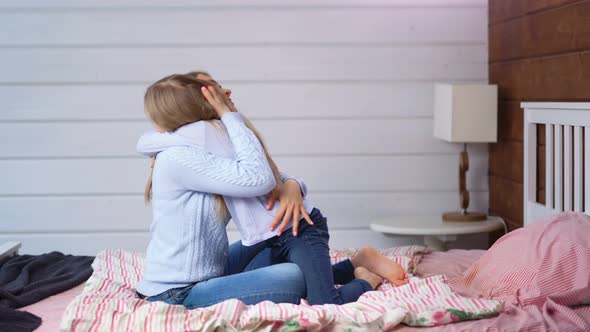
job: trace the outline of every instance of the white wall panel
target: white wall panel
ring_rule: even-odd
[[[432,117],[433,91],[432,82],[331,82],[311,83],[289,82],[266,82],[250,83],[230,82],[226,84],[222,81],[225,86],[233,89],[232,98],[240,110],[253,119],[262,118],[282,119],[317,118],[355,118],[360,119],[376,117]],[[0,100],[4,101],[0,107],[0,121],[17,121],[102,120],[144,120],[143,105],[143,97],[147,84],[59,84],[55,85],[0,85]]]
[[[354,247],[369,244],[379,247],[421,242],[421,238],[391,238],[369,231],[370,219],[391,215],[436,214],[456,208],[458,147],[432,138],[433,83],[442,81],[487,82],[487,2],[483,0],[284,0],[206,0],[197,2],[186,0],[55,0],[0,1],[0,106],[0,240],[21,240],[24,253],[40,253],[54,250],[89,255],[106,248],[146,249],[151,212],[141,200],[150,162],[138,156],[134,149],[138,134],[150,127],[143,114],[143,95],[146,87],[153,81],[171,73],[205,69],[233,91],[233,98],[241,111],[253,118],[282,170],[304,178],[310,189],[310,199],[329,217],[333,247]],[[471,145],[468,179],[474,209],[488,210],[486,145]],[[230,225],[230,239],[237,239],[235,228]],[[458,244],[468,246],[480,243],[477,239]]]
[[[376,43],[409,43],[474,42],[485,43],[485,26],[477,24],[488,15],[485,8],[444,8],[427,11],[410,8],[332,8],[288,11],[280,8],[261,10],[225,10],[213,9],[187,10],[183,8],[128,10],[17,12],[0,13],[0,18],[8,27],[7,33],[0,35],[0,45],[125,45],[173,45],[269,43],[326,43],[330,44],[345,43],[367,44]],[[476,29],[465,29],[465,26],[476,26]]]
[[[9,241],[22,241],[23,245],[20,251],[32,254],[40,254],[52,251],[59,251],[69,253],[74,252],[80,255],[95,255],[99,251],[111,248],[118,248],[138,252],[145,252],[149,239],[149,232],[119,232],[115,233],[109,232],[97,232],[91,233],[23,234],[0,234],[0,242]],[[331,230],[330,248],[359,248],[368,244],[378,249],[414,244],[422,244],[422,237],[408,236],[394,238],[365,229],[355,230]],[[474,248],[485,249],[487,242],[487,234],[475,234],[468,236],[461,237],[460,242],[450,244],[450,248]],[[228,231],[228,238],[231,244],[239,239],[239,234],[235,231]]]
[[[443,2],[439,0],[202,0],[198,1],[190,0],[65,0],[5,0],[0,3],[0,8],[19,10],[37,10],[92,9],[111,9],[180,8],[189,9],[206,8],[229,9],[252,9],[256,10],[268,8],[283,8],[287,9],[298,8],[317,8],[330,7],[341,8],[351,6],[355,8],[375,7],[380,8],[396,8],[411,7],[419,9],[430,9],[430,7],[439,8],[472,8],[487,8],[487,0],[447,0]]]
[[[118,231],[147,231],[151,222],[151,208],[145,205],[141,194],[126,195],[43,196],[23,197],[0,197],[0,217],[3,233],[22,233],[91,232]],[[358,228],[373,219],[396,215],[405,215],[419,212],[425,215],[436,215],[459,206],[458,197],[454,191],[440,192],[378,192],[356,193],[352,192],[316,193],[311,192],[309,198],[329,220],[330,229],[343,229]],[[482,210],[487,207],[488,196],[487,192],[477,191],[471,193],[470,209]],[[230,229],[236,229],[230,222]]]
[[[258,81],[271,80],[285,81],[384,80],[441,80],[448,79],[459,80],[482,79],[482,72],[487,71],[487,47],[483,45],[460,45],[447,45],[347,46],[254,46],[158,47],[58,48],[0,48],[0,73],[0,84],[15,83],[114,82],[138,82],[155,81],[170,74],[187,72],[195,68],[208,69],[218,80]]]
[[[330,155],[413,154],[430,153],[447,154],[458,153],[462,148],[460,144],[451,144],[435,139],[432,135],[432,122],[431,118],[371,119],[337,119],[331,120],[257,120],[253,121],[257,128],[261,132],[272,154],[276,156],[311,155],[325,156]],[[148,121],[130,122],[99,122],[23,123],[0,123],[0,143],[1,159],[14,158],[40,158],[105,157],[140,157],[135,148],[139,135],[152,128]],[[475,145],[469,150],[481,155],[486,155],[485,145]]]
[[[280,169],[287,173],[300,176],[313,191],[323,192],[328,191],[358,192],[387,191],[448,191],[457,189],[457,178],[449,174],[452,170],[456,170],[458,161],[455,155],[402,155],[398,156],[384,156],[282,157],[274,158]],[[145,181],[149,173],[150,159],[126,158],[111,159],[93,158],[91,159],[61,159],[9,160],[0,161],[0,172],[3,178],[0,195],[97,194],[117,194],[142,193]],[[468,177],[468,188],[475,190],[487,190],[486,170],[487,156],[471,156]]]

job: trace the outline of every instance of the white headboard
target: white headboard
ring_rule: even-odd
[[[524,102],[520,104],[524,111],[524,226],[544,216],[564,211],[577,211],[589,214],[590,210],[590,103],[525,102]],[[538,186],[537,181],[537,124],[545,124],[545,137],[546,141],[545,150],[545,199],[546,205],[538,204],[536,200]]]

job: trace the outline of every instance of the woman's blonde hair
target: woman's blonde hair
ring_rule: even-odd
[[[201,87],[215,84],[211,81],[197,78],[198,75],[205,75],[211,77],[208,73],[199,71],[186,74],[175,74],[163,78],[148,87],[144,97],[144,110],[147,116],[160,130],[170,132],[192,122],[218,120],[219,116],[201,92]],[[282,183],[278,168],[270,156],[260,135],[249,120],[242,114],[246,126],[255,134],[262,146],[277,183]],[[145,199],[148,204],[152,198],[152,186],[153,168],[148,179],[144,194]],[[225,214],[227,210],[223,199],[220,195],[215,195],[218,205],[218,212]]]

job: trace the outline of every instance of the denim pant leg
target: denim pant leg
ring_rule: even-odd
[[[265,248],[257,254],[246,266],[243,272],[249,271],[280,263],[284,263],[284,261],[276,262],[278,261],[273,261],[271,248]]]
[[[146,297],[145,299],[150,302],[159,301],[166,302],[166,303],[175,305],[177,304],[181,304],[186,295],[190,290],[193,286],[192,284],[187,286],[176,288],[170,289],[159,294],[152,296]]]
[[[305,284],[303,275],[297,265],[289,263],[283,263],[246,272],[215,278],[195,284],[187,294],[182,303],[186,307],[190,309],[200,307],[206,307],[233,298],[238,299],[249,305],[255,304],[264,301],[271,301],[275,303],[287,303],[298,304],[305,295]]]
[[[283,233],[273,244],[273,256],[283,256],[290,262],[297,264],[303,273],[305,280],[307,291],[307,301],[311,304],[342,304],[356,301],[364,292],[373,290],[371,286],[364,280],[356,279],[337,289],[334,286],[334,280],[333,269],[330,261],[328,244],[329,236],[326,220],[323,216],[319,222],[312,218],[315,224],[313,225],[302,225],[298,237],[294,237],[290,232]]]
[[[355,279],[354,272],[354,267],[350,259],[345,260],[340,262],[332,265],[332,269],[334,278],[334,283],[341,285],[347,284]]]
[[[226,261],[225,270],[225,275],[231,275],[258,268],[272,265],[270,251],[264,241],[260,243],[250,246],[244,246],[241,241],[237,241],[229,246],[229,253]]]
[[[229,253],[225,269],[227,275],[254,270],[260,268],[286,262],[285,259],[277,259],[272,257],[272,249],[263,245],[245,246],[239,240],[229,246]],[[354,268],[350,260],[347,259],[332,266],[334,280],[335,284],[342,285],[347,283],[355,279],[354,272]]]

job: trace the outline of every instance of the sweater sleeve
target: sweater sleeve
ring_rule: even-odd
[[[187,145],[179,136],[172,132],[163,132],[149,131],[151,132],[144,133],[139,139],[137,143],[136,149],[139,153],[149,157],[152,157],[163,150],[166,147],[182,145]]]
[[[281,182],[283,183],[288,180],[293,180],[297,182],[300,188],[301,192],[303,198],[305,198],[307,194],[307,187],[305,183],[304,183],[302,179],[288,175],[285,173],[281,172],[280,174],[281,178]]]
[[[182,185],[190,190],[217,194],[236,197],[252,197],[266,194],[273,189],[276,183],[261,144],[256,137],[244,124],[241,117],[238,113],[226,113],[222,119],[234,148],[235,155],[233,159],[218,156],[207,151],[202,147],[177,146],[168,149],[163,153],[159,155],[158,160],[162,157],[170,161],[165,163],[174,178]]]

